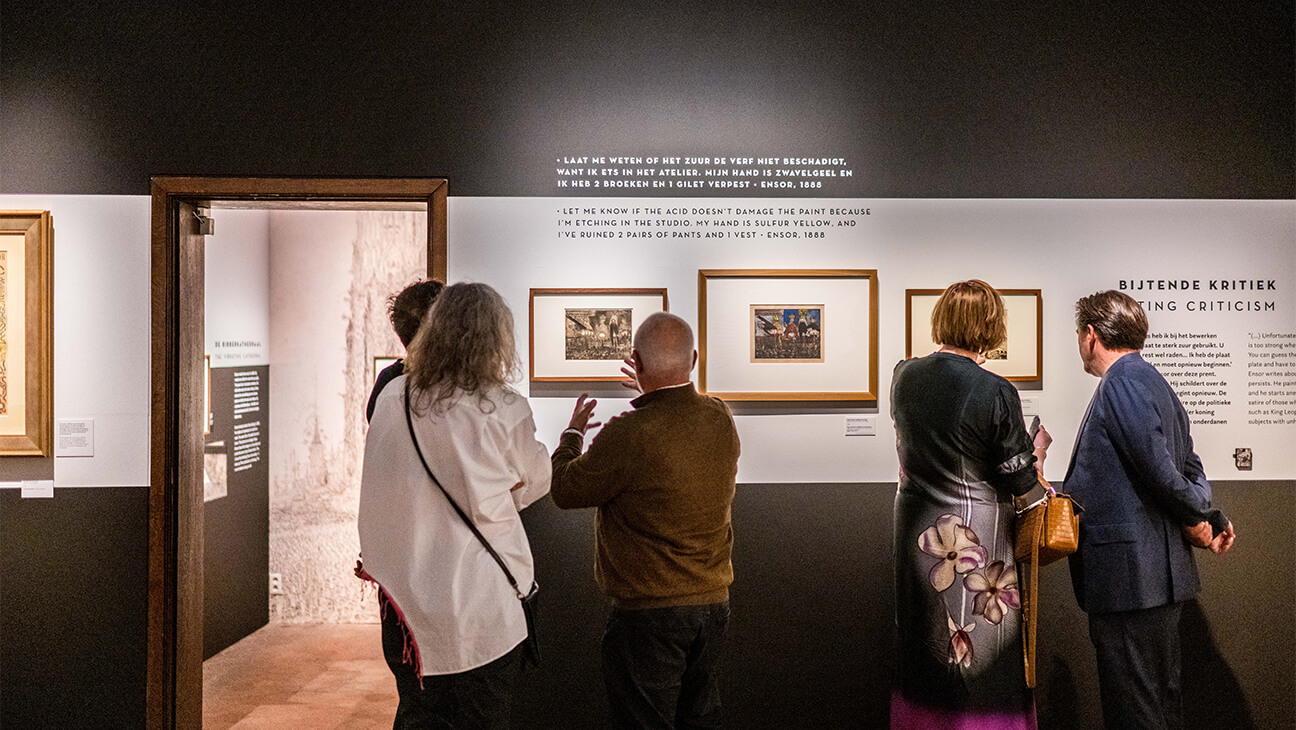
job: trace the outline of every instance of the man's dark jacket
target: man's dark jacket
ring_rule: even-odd
[[[1197,593],[1200,583],[1191,547],[1180,528],[1208,519],[1217,533],[1228,522],[1211,505],[1211,489],[1189,435],[1189,416],[1166,380],[1136,352],[1131,352],[1116,360],[1102,377],[1081,427],[1064,486],[1081,506],[1079,550],[1069,559],[1073,585],[1080,607],[1091,614],[1150,608],[1188,599]]]

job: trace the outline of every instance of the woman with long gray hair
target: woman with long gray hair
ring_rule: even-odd
[[[494,549],[523,592],[534,582],[532,556],[519,511],[549,492],[551,469],[547,448],[535,439],[535,424],[527,401],[508,385],[521,370],[514,344],[512,313],[499,293],[483,283],[459,283],[446,288],[437,298],[409,348],[404,372],[379,395],[366,443],[359,516],[359,532],[366,576],[379,585],[385,611],[395,611],[405,631],[404,656],[415,671],[396,674],[400,700],[393,727],[506,728],[527,625],[517,591],[465,521],[469,518]]]

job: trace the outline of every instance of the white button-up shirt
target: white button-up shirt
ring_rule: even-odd
[[[406,376],[391,381],[380,394],[367,436],[358,522],[364,569],[389,593],[413,633],[423,675],[459,673],[485,665],[509,652],[526,637],[527,630],[521,605],[506,576],[428,476],[413,447],[404,410]],[[422,452],[435,476],[504,560],[524,593],[534,580],[533,560],[519,511],[550,491],[551,465],[546,447],[536,440],[534,420],[527,400],[510,388],[489,391],[486,411],[475,396],[457,396],[444,408],[413,413],[413,424]]]

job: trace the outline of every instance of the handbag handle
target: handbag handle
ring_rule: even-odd
[[[1043,487],[1043,492],[1038,499],[1015,510],[1017,516],[1019,517],[1034,508],[1047,502],[1051,498],[1057,496],[1056,489],[1037,472],[1037,480],[1039,485]]]
[[[1035,530],[1031,538],[1031,555],[1029,563],[1029,580],[1022,598],[1022,622],[1024,669],[1026,686],[1031,689],[1036,687],[1037,608],[1036,603],[1038,591],[1039,559],[1040,542],[1043,534],[1046,519],[1038,519],[1035,524]],[[1041,500],[1042,504],[1037,508],[1047,511],[1051,497],[1057,494],[1049,484],[1049,491]]]
[[[525,600],[526,596],[520,589],[517,582],[503,560],[469,517],[446,490],[432,471],[422,452],[412,423],[411,406],[412,393],[410,380],[406,375],[404,409],[408,428],[416,453],[426,472],[433,482],[440,490],[459,516],[488,552],[504,573],[508,581],[520,600]]]

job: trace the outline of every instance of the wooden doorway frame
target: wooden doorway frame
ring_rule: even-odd
[[[446,280],[446,220],[447,180],[438,178],[401,178],[397,179],[154,177],[151,183],[152,204],[151,221],[151,373],[152,377],[148,548],[147,727],[153,730],[202,727],[203,592],[202,510],[203,250],[193,211],[196,206],[229,201],[316,203],[324,209],[331,203],[423,203],[427,211],[427,257],[430,277]]]

